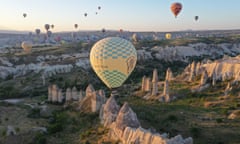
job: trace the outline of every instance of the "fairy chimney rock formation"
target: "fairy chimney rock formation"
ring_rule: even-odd
[[[72,93],[71,88],[67,88],[66,93],[66,101],[68,102],[72,100]]]
[[[149,92],[150,90],[151,92],[151,83],[152,85],[150,78],[146,78],[146,82],[145,91]]]
[[[152,85],[152,90],[151,93],[152,91],[152,96],[156,96],[158,92],[158,74],[157,69],[154,69],[153,72]]]
[[[95,89],[94,88],[90,83],[86,89],[86,97],[89,96],[91,96],[94,92],[95,94]]]
[[[52,85],[52,102],[57,102],[58,100],[58,86],[56,85]]]
[[[201,86],[205,85],[207,82],[208,78],[208,74],[206,70],[204,70],[201,76],[200,85]]]
[[[146,76],[144,75],[142,79],[141,91],[145,92],[146,82]]]
[[[135,112],[133,112],[133,111],[129,106],[127,102],[125,102],[123,106],[121,108],[116,119],[116,127],[121,130],[123,130],[127,127],[136,128],[140,127],[140,124],[137,118],[137,116]]]
[[[193,61],[190,67],[190,73],[189,80],[187,81],[192,82],[196,75],[196,63],[194,62]]]
[[[166,75],[165,80],[171,81],[173,79],[173,75],[171,69],[169,67],[166,72]]]
[[[101,122],[105,127],[109,127],[109,125],[113,123],[115,121],[117,116],[120,109],[120,108],[115,99],[114,96],[111,96],[103,106],[101,109],[100,114],[100,118]]]

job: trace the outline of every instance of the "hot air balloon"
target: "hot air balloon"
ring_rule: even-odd
[[[78,27],[78,24],[74,24],[74,26],[77,30]]]
[[[51,28],[54,29],[54,25],[52,23]]]
[[[86,13],[84,13],[84,15],[86,18],[88,14]]]
[[[182,9],[182,4],[178,2],[174,3],[171,5],[171,10],[175,17],[177,17],[177,16],[180,12]]]
[[[123,84],[134,69],[136,64],[137,58],[137,53],[135,47],[128,41],[124,39],[117,37],[109,37],[101,40],[94,44],[94,45],[91,50],[90,55],[90,62],[93,69],[97,75],[110,89],[119,87]]]
[[[35,33],[38,35],[39,35],[41,31],[39,30],[41,29],[35,29]]]
[[[195,20],[196,22],[199,18],[199,16],[195,16]]]
[[[165,36],[166,39],[171,39],[171,33],[166,33]]]
[[[122,33],[123,31],[123,29],[120,29],[119,32]]]
[[[137,33],[133,33],[132,38],[133,43],[134,42],[138,42],[139,40],[139,35]]]
[[[103,33],[107,32],[106,31],[103,27],[102,32]]]
[[[30,53],[32,49],[32,43],[28,41],[23,41],[21,45],[24,50],[26,53]]]
[[[24,19],[27,15],[26,13],[23,13],[23,14]]]
[[[47,31],[49,30],[50,26],[49,24],[45,24],[45,26],[44,26]]]
[[[102,9],[100,8],[102,7],[98,6],[98,10]]]

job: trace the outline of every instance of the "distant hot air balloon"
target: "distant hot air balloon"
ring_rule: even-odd
[[[27,15],[26,13],[23,13],[23,14],[24,19]]]
[[[32,43],[28,41],[23,41],[21,45],[24,50],[26,53],[30,53],[32,49]]]
[[[180,12],[182,9],[182,4],[178,2],[174,3],[171,5],[171,10],[175,17],[177,17],[177,16]]]
[[[49,24],[45,24],[45,26],[44,26],[47,31],[49,30],[50,26]]]
[[[78,24],[74,24],[74,26],[77,30],[78,27]]]
[[[123,84],[134,69],[136,64],[137,58],[137,53],[135,47],[128,41],[124,39],[117,37],[109,37],[101,40],[94,44],[94,45],[91,50],[90,55],[90,62],[93,69],[99,78],[110,88],[115,88],[119,87]]]
[[[102,9],[100,8],[102,7],[98,6],[98,10]]]
[[[41,29],[35,29],[35,33],[38,35],[39,35],[41,31],[39,30]]]
[[[86,13],[84,13],[84,15],[86,18],[88,14]]]
[[[123,31],[123,29],[120,29],[119,32],[122,33]]]
[[[102,33],[105,33],[106,31],[104,27],[102,30]]]
[[[199,16],[195,16],[194,20],[195,19],[196,22],[199,18]]]
[[[51,28],[54,29],[54,25],[52,23]]]
[[[98,13],[99,12],[95,12],[96,16]]]
[[[166,33],[165,36],[166,39],[171,39],[171,33]]]
[[[132,38],[133,43],[134,42],[138,42],[139,40],[139,35],[137,33],[133,33]]]

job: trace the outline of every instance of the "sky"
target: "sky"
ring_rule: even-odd
[[[240,29],[240,0],[180,0],[176,1],[172,0],[0,0],[0,30],[7,30],[34,31],[37,27],[44,31],[44,24],[54,24],[55,26],[52,31],[60,32],[61,31],[74,31],[74,25],[75,23],[79,25],[78,30],[101,30],[102,28],[114,30],[122,29],[126,31],[155,31],[163,32],[185,30],[201,30],[236,29]],[[183,6],[182,10],[176,19],[170,9],[171,4],[175,2],[180,2]],[[199,20],[195,22],[194,17],[199,15]],[[27,13],[27,17],[23,18],[23,13]],[[88,17],[84,17],[84,13],[88,13]],[[98,6],[101,6],[101,10],[98,10]]]

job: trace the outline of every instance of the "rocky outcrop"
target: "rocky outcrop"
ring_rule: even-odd
[[[196,63],[194,62],[193,61],[190,67],[190,75],[188,81],[191,82],[193,81],[196,75]]]
[[[100,114],[100,118],[101,122],[105,127],[109,127],[109,125],[115,121],[117,116],[120,109],[120,108],[116,101],[115,100],[114,96],[111,96],[106,102],[101,109]]]
[[[208,75],[212,77],[214,76],[216,80],[221,80],[223,81],[232,79],[239,80],[240,80],[240,74],[239,76],[240,66],[240,56],[232,58],[231,57],[227,59],[218,60],[210,63],[204,64],[203,66],[207,71]]]
[[[173,79],[173,75],[171,69],[169,67],[166,72],[165,80],[171,81]]]
[[[109,128],[108,138],[112,140],[119,140],[124,144],[128,144],[132,143],[139,144],[193,144],[193,139],[190,137],[185,139],[180,135],[178,135],[172,138],[168,138],[166,134],[159,135],[161,134],[157,133],[154,133],[142,128],[137,118],[137,116],[129,106],[128,103],[124,103],[120,110],[113,96],[108,99],[106,103],[102,108],[100,115],[101,123],[105,125],[104,126]]]
[[[99,112],[101,107],[102,107],[102,105],[106,102],[105,93],[101,90],[95,91],[95,90],[91,84],[89,84],[89,85],[86,89],[86,96],[82,99],[83,100],[79,102],[79,107],[78,105],[77,110],[79,110],[83,112]]]
[[[126,127],[137,128],[141,125],[140,124],[136,115],[133,111],[129,106],[127,102],[125,102],[123,106],[121,108],[116,119],[116,127],[119,129],[124,130]]]

